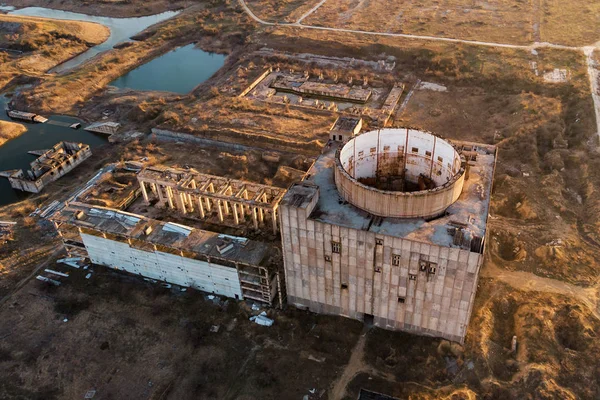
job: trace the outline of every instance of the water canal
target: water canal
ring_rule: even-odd
[[[105,42],[91,48],[79,55],[55,67],[48,72],[60,73],[66,71],[79,65],[98,54],[105,51],[112,49],[114,45],[126,41],[131,37],[152,25],[170,18],[171,18],[179,13],[175,11],[170,11],[150,16],[130,18],[115,18],[95,16],[59,10],[50,9],[38,7],[28,7],[8,12],[9,14],[26,16],[79,21],[99,23],[109,28],[111,33],[109,38]]]
[[[151,90],[172,92],[184,94],[189,92],[195,87],[209,78],[224,65],[226,56],[218,54],[208,53],[197,48],[193,43],[172,51],[147,63],[142,65],[110,83],[113,86],[145,91]]]
[[[209,78],[224,64],[226,56],[204,52],[191,44],[174,50],[139,67],[112,82],[113,86],[138,90],[153,90],[180,93],[188,93],[195,87]],[[28,129],[24,134],[0,146],[0,171],[15,169],[28,169],[30,162],[36,158],[26,152],[33,150],[47,149],[61,141],[72,141],[87,143],[93,148],[107,143],[107,137],[82,130],[72,130],[67,126],[80,120],[65,116],[45,116],[51,120],[44,124],[25,124]],[[132,36],[159,22],[175,16],[178,12],[167,12],[147,17],[129,18],[116,18],[100,17],[58,10],[34,7],[29,7],[8,12],[11,14],[28,16],[94,22],[110,27],[111,35],[107,41],[54,68],[50,72],[60,73],[75,67],[102,52],[112,49],[115,44],[128,40]],[[7,179],[0,177],[0,206],[13,203],[25,198],[27,194],[17,191],[13,191]],[[0,94],[0,120],[11,121],[4,111],[8,100]],[[65,126],[60,125],[61,121]]]
[[[50,122],[54,121],[63,122],[69,125],[80,121],[75,118],[63,116],[49,116],[50,121],[44,124],[24,123],[28,130],[20,136],[7,142],[0,147],[0,171],[15,169],[28,169],[30,164],[36,157],[27,153],[32,150],[48,149],[60,141],[69,141],[82,142],[88,144],[93,148],[107,143],[107,137],[82,130],[74,130],[66,126],[55,125]],[[28,194],[18,191],[14,191],[6,178],[0,178],[0,206],[13,203],[24,199]],[[4,111],[7,100],[4,96],[0,96],[0,120],[11,121]]]

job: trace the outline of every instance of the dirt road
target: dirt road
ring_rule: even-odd
[[[534,291],[559,294],[574,298],[585,304],[598,319],[600,319],[600,311],[598,305],[598,294],[600,286],[589,288],[585,288],[553,279],[540,277],[532,273],[520,271],[509,271],[500,268],[492,263],[488,263],[481,271],[481,276],[496,279],[506,283],[515,288],[524,291]]]
[[[351,357],[342,374],[334,384],[329,394],[329,398],[335,400],[339,400],[343,398],[345,394],[348,385],[356,375],[367,368],[363,360],[364,350],[368,328],[366,326],[352,351]]]
[[[590,78],[592,96],[595,110],[598,136],[600,137],[600,96],[598,93],[598,72],[595,67],[595,63],[593,59],[593,51],[598,48],[600,42],[590,46],[576,47],[536,41],[530,45],[520,45],[471,40],[423,35],[418,35],[399,33],[392,33],[368,31],[340,28],[335,28],[301,24],[301,21],[314,12],[326,2],[324,0],[304,15],[296,23],[276,22],[267,22],[258,17],[248,6],[244,0],[239,0],[240,4],[248,15],[255,21],[260,24],[268,26],[278,26],[299,27],[305,29],[310,29],[331,32],[347,33],[386,37],[394,37],[418,40],[445,42],[489,47],[518,49],[532,51],[541,48],[550,48],[577,51],[581,51],[586,55],[588,64],[588,74]]]

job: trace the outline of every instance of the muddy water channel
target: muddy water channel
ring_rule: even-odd
[[[61,73],[77,66],[98,54],[105,51],[112,49],[114,45],[129,40],[130,37],[144,30],[150,26],[170,18],[178,14],[178,12],[172,11],[145,17],[125,18],[116,18],[93,16],[83,14],[37,7],[28,7],[8,12],[9,14],[27,16],[66,20],[70,20],[99,23],[109,28],[111,33],[109,38],[103,43],[93,47],[81,54],[68,61],[57,66],[48,72]]]
[[[139,90],[152,90],[182,93],[187,93],[214,74],[224,63],[226,56],[204,52],[192,44],[174,50],[135,69],[111,83],[115,87]],[[60,141],[72,141],[85,143],[94,148],[107,143],[107,137],[80,129],[75,131],[68,126],[80,121],[73,117],[44,115],[51,120],[44,124],[24,123],[28,130],[17,138],[10,140],[0,147],[0,171],[16,169],[28,169],[35,156],[28,154],[28,151],[50,148]],[[112,49],[114,45],[127,40],[152,25],[175,16],[178,12],[167,12],[147,17],[131,18],[117,18],[99,17],[70,12],[34,7],[29,7],[8,12],[15,15],[93,22],[110,27],[111,35],[107,41],[54,68],[51,72],[59,73],[72,69],[100,53]],[[13,191],[7,179],[0,177],[0,206],[13,203],[25,198],[27,194],[17,191]],[[5,111],[8,100],[0,92],[0,120],[11,121]]]
[[[50,121],[44,124],[28,123],[23,123],[28,130],[17,138],[10,140],[0,147],[0,171],[15,169],[28,169],[30,163],[37,157],[27,153],[28,151],[35,150],[47,149],[61,141],[70,141],[81,142],[91,145],[92,151],[96,147],[107,143],[107,137],[82,130],[73,130],[67,126],[80,121],[74,118],[62,116],[50,116]],[[28,195],[23,192],[12,190],[7,178],[0,178],[0,206],[13,203],[23,199]],[[11,121],[4,110],[7,100],[4,96],[0,96],[0,120]]]
[[[145,91],[150,90],[174,92],[184,94],[189,92],[195,87],[209,78],[219,69],[223,66],[225,59],[224,55],[209,53],[201,50],[191,44],[172,51],[137,68],[110,83],[113,86]]]

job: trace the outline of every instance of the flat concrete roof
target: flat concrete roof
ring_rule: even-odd
[[[119,235],[129,238],[184,251],[251,265],[262,265],[268,261],[269,257],[273,252],[272,246],[266,243],[246,239],[202,230],[179,224],[152,219],[139,215],[108,208],[100,207],[79,203],[72,203],[54,216],[53,220],[107,233]]]
[[[319,199],[309,218],[313,220],[329,224],[427,243],[448,247],[462,247],[454,244],[454,236],[452,232],[458,225],[468,236],[484,238],[485,235],[496,156],[495,146],[444,139],[460,149],[466,147],[477,154],[476,161],[470,161],[469,179],[465,181],[463,190],[458,200],[447,209],[446,215],[429,221],[422,218],[405,219],[375,216],[346,202],[339,193],[334,181],[335,159],[336,152],[341,143],[329,142],[321,155],[307,173],[304,181],[291,187],[280,204],[297,207],[306,206],[319,191]]]
[[[335,122],[330,131],[337,131],[348,132],[353,133],[361,121],[361,118],[359,117],[340,116]]]

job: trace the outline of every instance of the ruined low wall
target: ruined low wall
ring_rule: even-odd
[[[161,140],[175,140],[200,144],[217,148],[222,148],[227,150],[246,151],[250,148],[261,150],[268,149],[291,153],[292,152],[313,156],[321,149],[321,145],[315,141],[306,143],[297,141],[283,140],[266,136],[260,136],[261,144],[262,148],[256,147],[258,135],[229,129],[220,131],[213,129],[209,131],[202,132],[203,137],[192,134],[171,131],[163,129],[153,128],[151,132]]]
[[[242,92],[238,97],[243,97],[245,96],[251,91],[271,73],[273,69],[270,67],[265,71]]]

